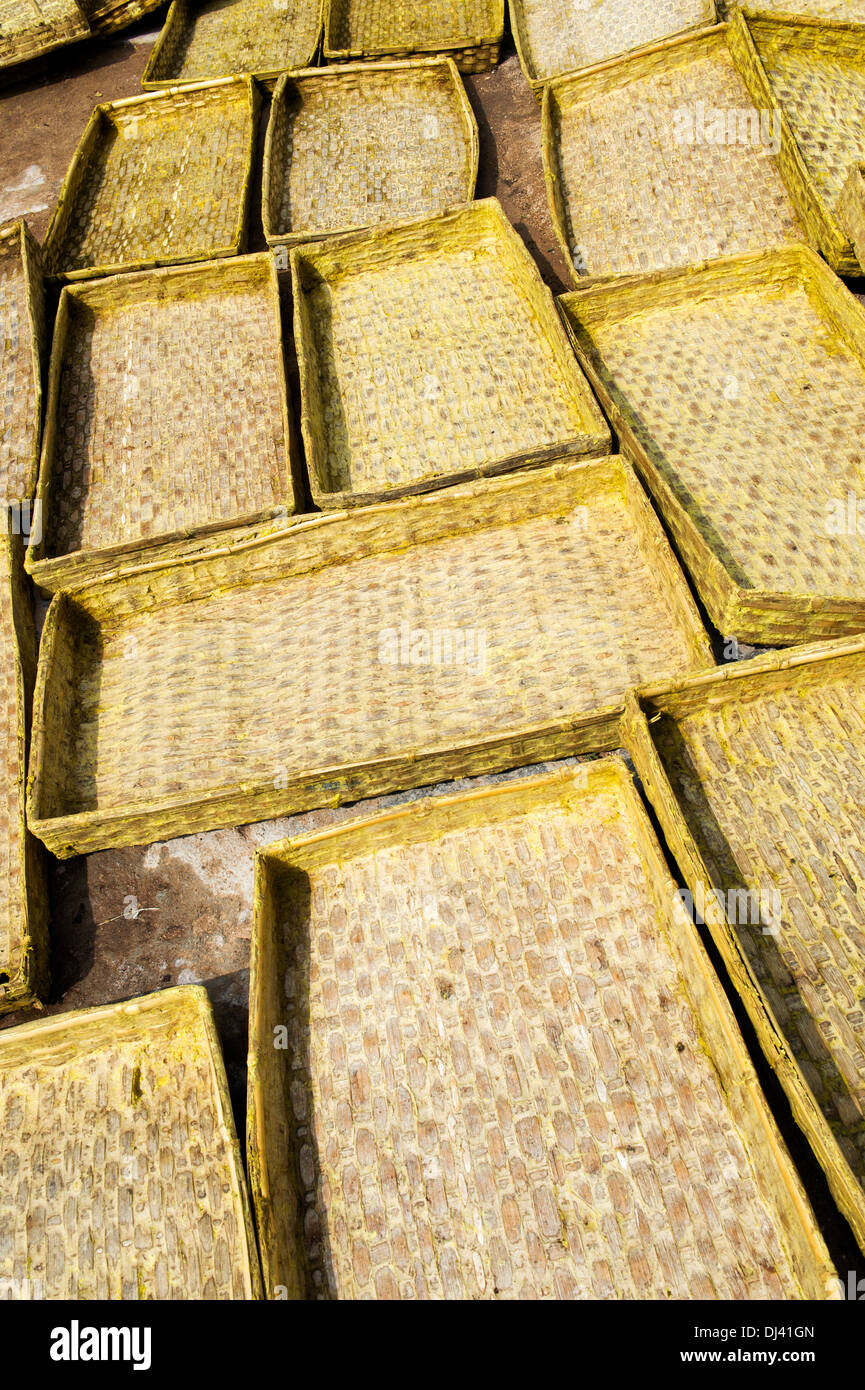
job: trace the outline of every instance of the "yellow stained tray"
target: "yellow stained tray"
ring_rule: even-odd
[[[322,26],[322,0],[203,0],[172,0],[166,22],[150,55],[141,83],[145,90],[161,88],[238,75],[250,75],[270,87],[281,72],[309,67],[317,56]]]
[[[626,689],[641,681],[684,675],[711,664],[710,648],[684,581],[646,496],[627,463],[608,458],[561,465],[372,508],[299,519],[282,532],[160,568],[155,565],[54,598],[42,633],[27,811],[31,828],[59,857],[245,822],[578,752],[615,748]]]
[[[865,1036],[862,1007],[865,990],[865,859],[862,852],[862,822],[865,809],[862,750],[865,733],[865,638],[860,636],[761,656],[700,677],[644,689],[629,697],[623,736],[698,910],[706,921],[766,1053],[786,1091],[795,1116],[824,1169],[837,1202],[865,1250]]]
[[[416,803],[271,847],[257,859],[250,999],[248,1161],[269,1296],[361,1298],[602,1298],[649,1299],[838,1298],[837,1279],[790,1157],[780,1138],[727,1000],[694,929],[674,915],[675,889],[642,803],[620,758],[610,758],[557,773]]]
[[[669,38],[682,32],[716,24],[715,0],[623,0],[603,0],[594,4],[571,4],[567,21],[563,22],[561,0],[508,0],[511,26],[522,71],[539,102],[547,82]]]
[[[74,0],[0,0],[0,84],[3,80],[3,70],[32,59],[88,36],[91,30],[81,6]]]
[[[32,499],[36,486],[40,442],[42,397],[41,363],[45,339],[44,295],[40,251],[24,220],[18,220],[0,227],[0,398],[0,478],[1,496],[6,504],[19,504]]]
[[[54,334],[45,435],[37,501],[41,509],[41,532],[29,548],[25,562],[37,585],[53,592],[135,563],[170,559],[194,537],[212,535],[218,543],[221,529],[255,525],[270,516],[289,517],[303,492],[287,397],[277,278],[272,256],[266,254],[118,276],[63,288]]]
[[[789,130],[756,93],[759,63],[743,20],[737,14],[733,22],[670,40],[623,59],[600,64],[580,75],[548,83],[543,98],[543,148],[548,194],[556,234],[577,276],[600,279],[684,266],[723,256],[755,252],[807,238],[806,190],[792,179],[793,153]],[[734,139],[727,141],[732,119]]]
[[[258,93],[251,80],[239,78],[97,105],[68,171],[42,248],[46,276],[62,281],[87,279],[119,272],[233,255],[245,247],[247,210],[257,129]]]
[[[0,1187],[0,1298],[51,1300],[247,1299],[261,1297],[260,1273],[241,1157],[234,1126],[221,1051],[205,989],[188,985],[109,1006],[72,1012],[0,1032],[0,1135],[6,1179]]]
[[[290,254],[301,399],[301,421],[313,499],[322,508],[343,507],[403,496],[481,476],[544,463],[564,454],[592,456],[610,449],[609,429],[573,355],[550,294],[524,244],[493,198],[421,222],[294,247]]]
[[[264,151],[262,202],[263,229],[269,246],[283,246],[352,230],[432,216],[474,197],[479,148],[476,120],[454,63],[449,59],[433,58],[405,62],[350,64],[286,74],[279,80],[273,98]]]
[[[812,250],[797,246],[585,289],[558,301],[580,360],[623,444],[651,491],[711,619],[722,635],[754,643],[782,645],[859,631],[865,627],[865,520],[858,524],[854,499],[865,495],[862,437],[865,432],[865,310]]]

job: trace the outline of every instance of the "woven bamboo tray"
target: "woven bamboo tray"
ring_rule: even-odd
[[[0,1014],[35,1004],[48,988],[48,907],[42,848],[26,828],[25,805],[29,726],[36,661],[36,645],[30,595],[25,585],[21,537],[0,533],[0,699],[4,787],[3,812],[0,818]]]
[[[248,198],[257,130],[258,92],[251,80],[238,78],[170,92],[158,92],[96,107],[68,171],[42,248],[46,275],[68,282],[126,271],[232,255],[244,249]]]
[[[545,84],[549,81],[669,38],[681,32],[716,24],[715,0],[666,0],[651,5],[644,0],[603,0],[598,4],[571,4],[567,20],[563,22],[561,0],[508,0],[511,27],[523,73],[537,99],[541,101]]]
[[[621,759],[611,758],[547,776],[425,801],[273,847],[258,857],[251,977],[248,1156],[269,1294],[350,1298],[826,1298],[834,1291],[834,1271],[795,1169],[778,1133],[733,1016],[701,943],[674,916],[675,889],[644,808]]]
[[[25,222],[19,220],[0,227],[0,405],[0,475],[3,501],[8,504],[31,499],[36,489],[41,423],[41,362],[45,338],[44,299],[40,251]]]
[[[752,3],[746,3],[740,7],[747,17],[769,17],[793,20],[810,17],[818,20],[865,24],[865,12],[863,8],[862,0],[756,0]]]
[[[865,29],[859,25],[830,24],[816,19],[787,23],[772,19],[753,19],[746,24],[739,14],[734,21],[754,50],[751,87],[757,104],[777,107],[787,135],[785,178],[799,204],[810,240],[839,274],[862,274],[850,236],[863,216],[861,193],[852,224],[845,215],[842,197],[849,174],[865,156]]]
[[[151,54],[141,82],[144,90],[237,75],[250,75],[270,87],[280,72],[311,66],[317,56],[322,26],[322,0],[227,0],[207,0],[203,4],[193,0],[173,0],[165,24]]]
[[[294,513],[301,482],[287,401],[277,277],[272,256],[266,254],[107,278],[62,290],[54,336],[44,444],[38,494],[44,525],[27,553],[27,567],[42,589],[69,588],[130,563],[168,558],[182,539]]]
[[[493,198],[433,218],[394,229],[304,245],[291,251],[296,343],[300,376],[301,420],[313,497],[321,508],[350,506],[415,493],[466,479],[544,463],[557,456],[598,454],[610,450],[609,429],[575,361],[551,297],[527,249]]]
[[[29,785],[29,825],[60,856],[235,824],[582,751],[614,748],[625,690],[641,681],[682,675],[711,664],[710,646],[659,523],[632,470],[619,459],[561,465],[368,509],[298,519],[280,535],[220,550],[196,561],[143,572],[53,598],[41,643]]]
[[[605,407],[621,443],[650,489],[713,623],[723,635],[754,643],[778,646],[865,629],[865,583],[861,531],[848,524],[849,496],[865,497],[865,472],[861,444],[865,429],[865,310],[811,249],[794,245],[783,250],[719,261],[706,267],[668,272],[576,292],[559,300],[580,362]]]
[[[55,49],[88,36],[90,28],[82,10],[75,0],[0,0],[0,71],[42,55]]]
[[[497,65],[504,26],[504,0],[425,0],[421,5],[412,0],[325,0],[323,57],[326,63],[428,54],[451,57],[462,72],[479,73],[488,71]]]
[[[255,1239],[220,1047],[205,989],[188,985],[118,1004],[59,1015],[0,1033],[0,1127],[7,1180],[0,1187],[0,1297],[48,1299],[246,1299],[262,1296]]]
[[[743,21],[677,38],[627,58],[599,66],[581,76],[548,83],[543,98],[543,149],[549,201],[559,241],[579,276],[602,278],[682,266],[721,256],[753,252],[807,238],[796,190],[786,190],[783,177],[792,157],[791,138],[782,118],[778,159],[773,152],[774,123],[765,115],[769,144],[750,144],[750,135],[760,118],[743,69],[757,62]],[[731,110],[749,138],[747,142],[715,143],[717,112],[724,112],[725,132]]]
[[[696,903],[702,890],[706,921],[800,1123],[825,1171],[835,1197],[865,1250],[865,1058],[861,1012],[865,947],[865,862],[862,855],[862,806],[865,801],[861,752],[865,723],[865,639],[860,636],[768,655],[726,667],[710,676],[651,688],[629,698],[624,728],[626,743]],[[754,926],[754,901],[769,905]]]
[[[82,8],[88,19],[93,33],[99,36],[105,36],[128,26],[148,14],[160,8],[164,0],[122,0],[118,3],[107,0],[81,0]]]
[[[478,166],[477,124],[456,67],[450,59],[423,59],[406,62],[346,65],[286,75],[280,79],[274,94],[265,145],[262,202],[263,230],[270,246],[286,245],[331,234],[429,216],[473,198]]]

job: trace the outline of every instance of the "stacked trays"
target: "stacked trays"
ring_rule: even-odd
[[[610,449],[609,430],[573,356],[550,294],[520,238],[493,199],[398,229],[295,247],[291,255],[304,441],[313,497],[319,507],[340,507],[413,493],[464,479],[547,462],[561,454],[593,455]]]
[[[806,238],[804,219],[785,183],[779,154],[774,153],[772,111],[761,112],[746,80],[747,32],[741,18],[738,25],[723,25],[698,35],[682,37],[578,77],[552,82],[545,88],[543,106],[543,145],[549,197],[557,235],[576,273],[596,278],[654,271],[727,255],[757,251]],[[734,110],[747,138],[727,143],[727,111]],[[751,143],[750,130],[762,131],[761,120],[767,127],[767,140]],[[724,113],[723,133],[718,126],[718,113]]]
[[[486,72],[497,64],[504,25],[504,0],[462,0],[458,5],[449,0],[425,0],[420,6],[416,0],[324,0],[325,8],[323,56],[326,63],[428,54],[452,57],[462,72]]]
[[[825,1171],[837,1201],[865,1249],[865,1050],[863,1046],[862,963],[865,952],[865,868],[861,831],[865,797],[861,752],[865,735],[865,638],[858,637],[763,657],[629,697],[625,740],[699,911],[705,919],[801,1125]]]
[[[289,517],[302,493],[285,381],[278,286],[272,256],[260,255],[115,277],[66,287],[61,296],[54,338],[45,436],[38,494],[43,527],[27,554],[27,567],[45,590],[76,587],[97,575],[140,560],[163,561],[185,549],[187,539],[232,527],[235,533],[270,516]]]
[[[0,1125],[4,1138],[4,1182],[0,1190],[0,1288],[9,1297],[44,1299],[247,1299],[261,1296],[254,1232],[221,1054],[207,996],[202,987],[173,988],[129,1002],[74,1012],[0,1032]]]
[[[523,72],[538,101],[542,99],[544,86],[548,81],[671,37],[683,31],[712,25],[717,21],[714,0],[663,0],[660,4],[645,0],[602,0],[601,5],[573,5],[567,23],[562,24],[562,0],[509,0],[510,22]]]
[[[713,623],[723,635],[754,643],[787,644],[862,630],[865,625],[865,586],[861,534],[848,524],[849,497],[865,494],[862,440],[865,435],[865,310],[816,254],[805,247],[794,248],[587,289],[559,301],[583,366],[670,529]]]
[[[434,215],[473,198],[478,164],[478,135],[475,119],[455,66],[450,59],[424,59],[405,62],[347,65],[283,75],[275,89],[265,144],[262,199],[262,224],[269,246],[280,246],[384,223],[394,223]]]
[[[141,84],[146,90],[247,74],[271,85],[279,73],[289,69],[304,68],[314,62],[318,49],[322,25],[321,0],[227,0],[173,0],[165,25],[150,56]]]
[[[789,1156],[780,1140],[728,1003],[693,928],[674,915],[675,891],[647,816],[622,761],[612,758],[548,776],[424,802],[274,847],[258,860],[251,983],[249,1168],[262,1241],[266,1290],[281,1286],[294,1296],[407,1298],[825,1298],[835,1283],[831,1264]]]
[[[105,36],[125,27],[159,8],[163,0],[101,0],[82,0],[82,8],[86,15],[93,33],[100,36]]]
[[[31,827],[59,857],[224,826],[583,751],[616,748],[625,692],[639,682],[682,676],[712,664],[708,641],[657,519],[630,468],[615,458],[547,468],[373,508],[300,520],[281,535],[230,547],[198,560],[134,574],[55,597],[43,630],[28,811]]]
[[[43,247],[46,276],[63,281],[235,254],[244,248],[248,199],[256,137],[258,98],[250,79],[235,79],[97,106],[69,169]]]

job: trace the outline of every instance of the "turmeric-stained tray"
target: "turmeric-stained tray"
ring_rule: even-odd
[[[743,20],[680,37],[578,76],[548,83],[543,98],[543,148],[549,200],[557,235],[577,274],[597,278],[647,272],[807,239],[798,184],[785,188],[784,177],[792,156],[789,129],[749,91],[748,71],[758,63]]]
[[[708,640],[657,519],[632,470],[622,460],[607,458],[479,483],[379,507],[295,520],[282,534],[224,548],[213,555],[55,595],[42,633],[28,804],[31,828],[60,856],[224,826],[576,752],[615,748],[625,690],[641,681],[682,675],[712,664]]]
[[[462,72],[487,72],[497,64],[504,26],[504,0],[423,0],[420,4],[415,0],[324,0],[324,33],[323,56],[326,63],[428,54],[452,57]]]
[[[478,134],[474,115],[455,66],[450,59],[423,59],[406,62],[344,65],[293,73],[280,79],[274,94],[265,145],[262,202],[263,230],[271,247],[351,230],[431,216],[473,198],[478,165]]]
[[[0,1014],[34,1004],[45,993],[48,983],[48,908],[42,848],[26,829],[25,806],[29,726],[36,661],[36,645],[30,597],[23,572],[21,536],[0,534],[0,745],[4,792],[0,822]]]
[[[845,216],[842,198],[849,174],[865,157],[865,30],[865,6],[858,26],[803,19],[792,24],[770,19],[751,19],[746,26],[740,15],[735,22],[750,35],[756,55],[754,94],[759,105],[774,106],[789,133],[788,182],[801,186],[805,219],[811,242],[840,274],[862,274],[852,242],[853,223]],[[865,196],[857,199],[860,212],[865,210]]]
[[[571,4],[567,21],[563,22],[562,0],[509,0],[510,23],[523,73],[536,97],[541,100],[546,82],[668,38],[684,31],[713,25],[717,20],[714,0],[626,0],[602,0],[596,4]]]
[[[795,1115],[825,1170],[837,1201],[865,1249],[865,1035],[862,1002],[865,991],[865,871],[862,832],[865,792],[862,751],[865,734],[865,638],[858,637],[762,656],[707,676],[641,691],[630,698],[623,735],[686,880],[693,905],[707,923],[766,1052],[786,1090]]]
[[[60,47],[88,36],[91,28],[76,0],[0,0],[0,71],[36,57]]]
[[[175,545],[195,536],[294,513],[297,499],[292,464],[299,475],[287,402],[277,278],[272,256],[265,254],[121,276],[68,286],[61,293],[53,344],[46,427],[38,493],[42,527],[27,553],[27,567],[42,588],[72,587],[122,564],[173,557]]]
[[[795,246],[761,256],[733,258],[702,267],[589,288],[559,300],[581,362],[611,419],[618,436],[647,483],[712,620],[722,634],[755,643],[779,645],[865,629],[865,548],[850,498],[865,496],[865,310],[818,256],[807,247]]]
[[[310,66],[317,55],[322,23],[322,0],[193,0],[173,0],[163,29],[150,56],[142,80],[142,88],[150,89],[237,75],[251,75],[270,85],[280,72]]]
[[[300,373],[301,419],[313,498],[320,507],[340,507],[405,495],[483,475],[544,463],[561,454],[590,455],[610,450],[607,424],[576,362],[552,298],[524,244],[493,198],[433,218],[389,230],[306,244],[291,251],[296,343]]]
[[[45,334],[43,288],[40,251],[25,222],[19,220],[0,227],[0,393],[0,497],[5,504],[19,507],[33,497],[36,485],[41,425],[41,360]]]
[[[865,5],[862,0],[747,0],[741,7],[745,16],[758,18],[767,17],[794,20],[809,18],[826,21],[865,25]]]
[[[205,989],[187,985],[118,1004],[61,1015],[0,1032],[0,1133],[7,1179],[0,1187],[0,1298],[49,1300],[248,1299],[261,1293],[255,1238],[219,1042]]]
[[[350,1298],[837,1298],[837,1279],[795,1169],[778,1133],[726,998],[694,929],[675,914],[675,889],[643,806],[622,761],[613,757],[547,776],[425,801],[273,847],[258,858],[251,982],[248,1156],[269,1294]]]
[[[250,78],[240,78],[167,92],[157,92],[96,107],[68,171],[43,247],[45,275],[64,281],[91,278],[116,272],[232,255],[244,249],[248,198],[257,129],[258,94]]]

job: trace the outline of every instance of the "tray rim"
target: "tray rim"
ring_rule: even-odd
[[[813,248],[801,242],[781,247],[652,272],[642,276],[622,276],[559,296],[557,303],[577,359],[615,429],[622,450],[635,467],[657,505],[673,537],[674,546],[712,622],[721,635],[759,644],[791,645],[865,628],[865,585],[861,599],[787,590],[760,589],[739,584],[677,497],[635,432],[632,416],[615,401],[598,364],[604,362],[580,316],[582,308],[614,301],[607,324],[619,323],[657,307],[657,302],[648,297],[644,304],[618,310],[617,299],[666,286],[682,286],[680,307],[694,301],[722,298],[748,289],[744,276],[735,285],[728,279],[739,271],[771,274],[775,267],[788,285],[798,284],[812,303],[816,302],[838,337],[842,336],[829,295],[843,302],[841,307],[858,326],[860,340],[858,352],[865,381],[865,309]],[[761,283],[757,277],[750,282],[755,289]]]
[[[328,67],[308,67],[283,73],[279,78],[274,89],[265,137],[262,173],[261,207],[263,232],[269,248],[288,247],[356,232],[367,231],[367,227],[355,226],[326,231],[273,232],[271,221],[269,196],[273,180],[273,147],[276,105],[284,100],[287,85],[299,83],[337,81],[345,74],[430,71],[445,67],[459,111],[465,137],[464,150],[468,158],[468,185],[465,202],[470,204],[474,198],[479,166],[479,136],[476,118],[453,58],[436,55],[430,57],[387,60],[379,62],[347,63]],[[374,224],[379,232],[400,225],[400,221]]]
[[[693,692],[705,699],[701,707],[706,708],[717,690],[716,704],[731,698],[727,687],[734,682],[758,683],[762,677],[803,667],[816,669],[848,656],[865,658],[865,634],[859,636],[805,644],[788,652],[770,652],[691,678],[639,687],[629,692],[621,725],[622,738],[685,882],[694,892],[699,884],[707,894],[713,894],[713,882],[653,739],[650,726],[663,710],[664,702]],[[723,922],[714,920],[707,925],[731,980],[749,1016],[766,1059],[776,1073],[796,1119],[823,1170],[837,1204],[850,1225],[860,1247],[865,1251],[865,1181],[859,1183],[816,1099],[755,974],[725,914]]]
[[[572,351],[567,332],[560,334],[561,322],[551,290],[546,286],[526,245],[507,218],[497,198],[486,198],[459,205],[430,218],[412,219],[384,229],[369,229],[293,245],[289,253],[294,311],[294,338],[299,374],[301,427],[310,489],[314,504],[325,511],[367,506],[436,491],[465,482],[543,466],[566,455],[589,458],[613,447],[611,431],[593,392]],[[573,360],[572,386],[586,414],[586,433],[528,452],[520,451],[507,457],[387,488],[326,490],[323,486],[323,460],[315,436],[315,400],[319,378],[318,361],[314,336],[307,326],[301,286],[302,267],[320,257],[345,252],[341,268],[344,276],[351,272],[351,250],[375,247],[396,257],[415,231],[428,230],[440,236],[440,248],[445,251],[452,226],[477,221],[480,236],[494,225],[496,237],[501,238],[502,262],[507,254],[524,287],[534,280],[538,297],[546,312],[545,322],[536,309],[539,326],[552,353]]]
[[[260,94],[251,78],[231,77],[200,83],[166,88],[96,105],[76,149],[63,181],[58,199],[42,244],[43,261],[46,268],[53,254],[62,247],[68,217],[77,196],[79,176],[83,177],[89,152],[97,145],[104,122],[110,122],[112,113],[140,103],[147,113],[146,103],[170,103],[178,98],[189,101],[199,93],[221,89],[227,94],[230,88],[246,88],[248,129],[244,175],[238,203],[238,217],[231,241],[217,248],[201,248],[174,256],[148,257],[69,270],[45,270],[45,280],[56,285],[95,279],[124,273],[191,263],[239,255],[245,248],[249,205],[254,168]]]
[[[184,79],[179,77],[163,78],[154,75],[162,61],[165,48],[175,36],[174,29],[181,30],[188,13],[192,10],[191,0],[171,0],[165,21],[148,59],[141,81],[141,87],[143,91],[179,88],[200,83],[203,79],[198,78]],[[320,48],[323,29],[325,0],[318,0],[318,25],[314,44],[299,67],[306,69],[314,64]],[[259,70],[249,73],[230,73],[222,76],[247,76],[267,86],[271,86],[286,69],[279,67]],[[203,4],[195,8],[203,8],[208,0],[203,0]]]
[[[44,315],[37,305],[43,294],[41,251],[25,219],[21,217],[0,225],[0,251],[4,242],[20,239],[20,251],[21,267],[25,285],[31,350],[32,378],[36,417],[27,484],[22,501],[33,499],[36,490],[41,449],[43,392],[42,365],[47,333]]]
[[[759,60],[741,14],[734,10],[733,18],[715,25],[689,31],[623,56],[584,68],[578,73],[549,81],[544,86],[542,104],[542,155],[549,208],[555,235],[578,289],[583,289],[611,281],[637,277],[638,271],[586,273],[576,270],[567,235],[567,220],[559,173],[558,143],[555,131],[555,113],[560,93],[569,87],[577,88],[600,75],[619,68],[624,80],[615,85],[620,89],[630,84],[626,68],[634,68],[659,55],[672,54],[688,44],[693,48],[722,45],[728,53],[739,78],[755,105],[765,99],[773,110],[778,109],[781,134],[781,153],[773,158],[773,164],[801,229],[803,244],[810,244],[812,205],[804,181],[788,177],[787,165],[798,170],[802,160],[784,112],[775,106],[770,93],[755,92],[755,77],[744,70],[743,51],[755,71]]]
[[[508,0],[510,28],[521,70],[538,103],[542,103],[544,89],[550,82],[566,79],[598,66],[597,62],[569,69],[549,77],[539,77],[528,46],[522,39],[520,16],[523,0]],[[684,29],[674,31],[668,38],[690,35],[704,28],[715,27],[719,21],[716,0],[700,0],[705,16]],[[623,53],[600,61],[604,63],[617,61],[627,56],[639,54],[665,40],[656,39],[627,50]]]
[[[462,36],[446,46],[430,44],[369,49],[360,48],[336,49],[331,42],[333,7],[340,0],[322,0],[323,9],[322,59],[324,64],[360,61],[379,58],[418,55],[450,55],[472,50],[481,50],[491,47],[496,47],[496,54],[489,67],[494,67],[497,60],[498,49],[504,36],[505,20],[505,0],[493,0],[496,15],[494,32],[490,34]]]
[[[27,781],[27,815],[31,831],[60,858],[95,849],[135,844],[329,806],[460,776],[469,776],[578,752],[606,751],[618,746],[618,725],[624,699],[563,718],[509,728],[484,737],[475,732],[458,742],[445,737],[425,748],[407,748],[383,757],[307,768],[278,790],[271,782],[229,784],[218,789],[171,795],[136,807],[102,808],[43,817],[41,809],[46,771],[56,739],[52,718],[52,692],[59,635],[74,632],[75,611],[94,613],[93,603],[106,612],[113,596],[137,582],[155,593],[159,573],[171,577],[184,567],[192,571],[192,590],[178,596],[175,607],[191,602],[215,589],[242,588],[264,580],[249,570],[241,583],[216,573],[221,562],[214,556],[181,560],[162,568],[149,566],[96,582],[73,595],[60,590],[51,601],[40,644],[34,701],[32,746]],[[412,518],[422,527],[424,510],[433,507],[450,521],[452,534],[475,506],[504,506],[514,488],[532,496],[547,483],[549,514],[563,508],[554,489],[616,489],[634,522],[643,552],[663,577],[664,600],[678,636],[687,644],[694,670],[713,663],[711,647],[685,579],[652,506],[628,461],[612,454],[591,460],[572,460],[538,473],[522,473],[346,513],[326,513],[300,519],[280,532],[223,547],[228,565],[253,554],[256,549],[277,547],[278,557],[304,534],[322,529],[340,537],[357,535],[355,556],[394,553],[425,544],[423,536],[407,541]],[[394,526],[385,543],[370,543],[368,527],[383,521]],[[503,511],[499,524],[511,524]]]
[[[701,990],[695,989],[675,934],[686,932],[672,910],[663,913],[659,889],[661,879],[676,887],[634,778],[620,755],[615,752],[598,760],[540,774],[529,772],[508,782],[431,795],[417,801],[366,814],[340,824],[278,841],[256,851],[250,974],[250,1020],[248,1044],[247,1159],[251,1197],[262,1238],[262,1274],[268,1297],[279,1286],[292,1298],[302,1298],[302,1239],[274,1211],[267,1139],[268,1115],[276,1112],[292,1138],[296,1127],[279,1081],[282,1066],[268,1031],[268,988],[279,997],[280,972],[268,967],[270,953],[281,959],[282,947],[278,930],[265,939],[271,874],[284,868],[305,871],[305,854],[333,845],[335,862],[340,862],[340,848],[372,831],[393,829],[393,844],[401,843],[399,830],[429,820],[431,841],[445,832],[449,814],[476,804],[483,824],[486,805],[511,806],[514,817],[529,811],[524,799],[545,792],[560,805],[595,794],[592,783],[607,784],[620,803],[622,818],[635,833],[636,854],[647,869],[647,890],[657,909],[658,935],[664,938],[704,1044],[706,1005],[714,1011],[713,1027],[726,1038],[732,1061],[718,1062],[716,1046],[711,1046],[711,1061],[721,1074],[735,1072],[735,1084],[747,1097],[765,1141],[763,1154],[757,1152],[724,1085],[727,1112],[746,1151],[762,1201],[777,1212],[774,1190],[760,1187],[759,1158],[772,1154],[804,1242],[813,1259],[813,1276],[830,1298],[835,1271],[804,1187],[774,1118],[730,1004],[697,931],[688,932],[690,955],[700,974]],[[783,1223],[778,1224],[778,1239],[798,1284],[801,1274]],[[294,1189],[289,1156],[287,1188]]]
[[[16,901],[9,897],[8,914],[11,935],[17,935],[21,945],[21,960],[16,973],[0,979],[0,1014],[27,1008],[39,1009],[49,986],[49,919],[45,859],[42,845],[32,833],[26,815],[27,770],[32,741],[31,716],[37,658],[37,644],[30,597],[23,569],[23,541],[0,526],[0,579],[6,590],[5,600],[10,606],[10,626],[14,636],[9,658],[13,665],[16,698],[17,782],[19,801],[17,824],[20,845],[19,860],[21,892]]]
[[[277,517],[287,518],[298,513],[303,496],[302,465],[297,444],[286,374],[278,278],[272,254],[263,253],[181,264],[69,284],[61,289],[52,344],[43,439],[39,467],[37,495],[45,521],[38,543],[29,540],[23,564],[37,586],[47,592],[80,587],[103,574],[131,566],[150,555],[155,559],[169,555],[177,544],[220,536],[224,531],[247,530]],[[271,331],[276,359],[284,442],[281,469],[285,501],[272,510],[241,515],[96,548],[76,550],[60,556],[45,555],[57,439],[58,416],[71,303],[87,304],[89,294],[99,295],[102,287],[125,289],[129,294],[128,306],[148,300],[147,289],[152,286],[158,300],[160,284],[176,280],[204,281],[208,298],[220,296],[220,275],[236,277],[238,269],[249,273],[250,290],[257,289],[272,319]],[[103,313],[119,312],[123,306],[118,303]],[[256,286],[256,272],[263,272],[265,278]]]
[[[21,1042],[37,1045],[41,1039],[66,1035],[73,1051],[55,1057],[55,1065],[63,1069],[74,1055],[75,1033],[92,1025],[101,1025],[101,1032],[109,1042],[113,1035],[127,1032],[120,1021],[139,1018],[144,1022],[139,1045],[145,1052],[152,1038],[146,1024],[148,1014],[157,1013],[178,1028],[184,1027],[197,1034],[208,1056],[211,1084],[211,1095],[224,1136],[226,1149],[226,1164],[232,1179],[232,1210],[237,1221],[240,1243],[246,1247],[246,1258],[243,1271],[249,1300],[258,1300],[263,1297],[259,1256],[241,1149],[235,1125],[222,1050],[209,997],[203,984],[175,986],[107,1004],[89,1006],[32,1020],[0,1032],[0,1081],[5,1067],[4,1050],[14,1051]],[[37,1057],[33,1064],[37,1069],[45,1064]]]

